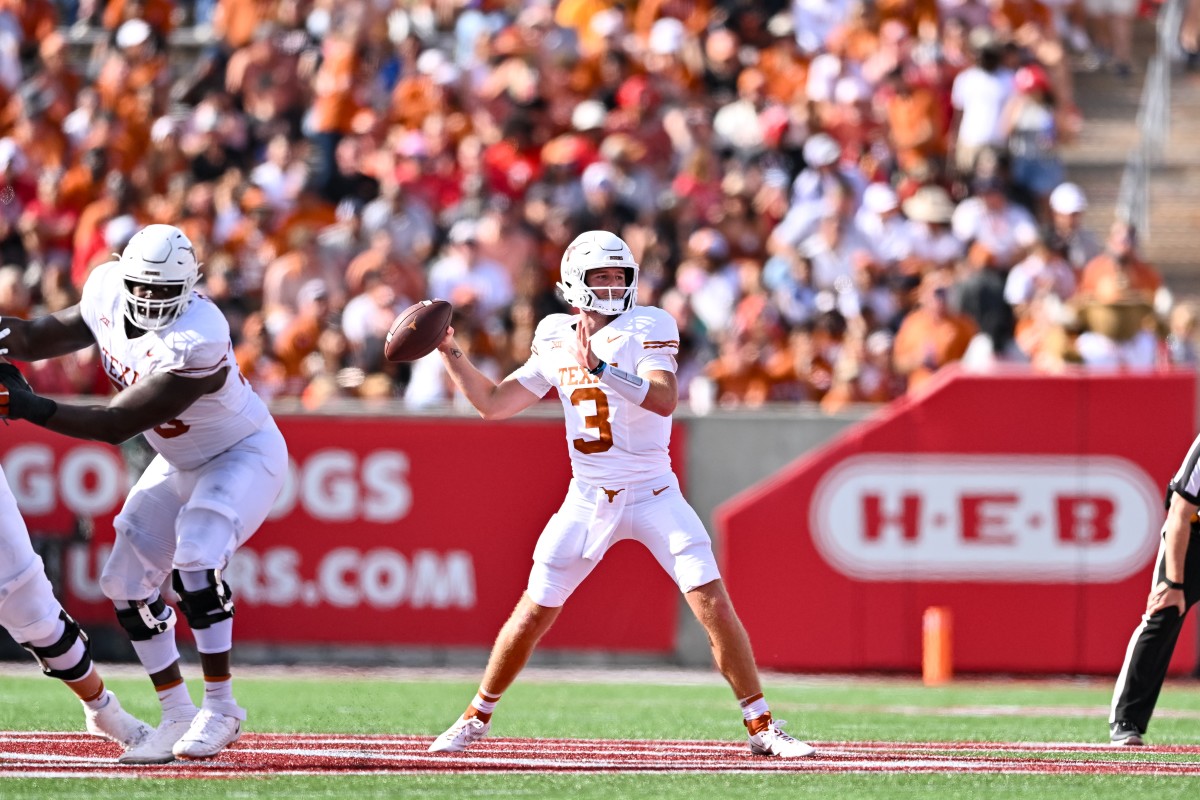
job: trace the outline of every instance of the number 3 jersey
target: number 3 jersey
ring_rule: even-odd
[[[84,287],[80,304],[82,315],[100,349],[103,368],[118,392],[155,373],[170,372],[183,377],[202,378],[228,367],[225,383],[218,391],[202,396],[178,417],[144,433],[150,445],[173,466],[183,469],[195,468],[263,427],[271,419],[267,407],[242,377],[232,350],[228,324],[222,312],[211,302],[195,293],[183,314],[172,324],[161,331],[148,331],[133,339],[126,335],[123,273],[117,261],[95,268]]]
[[[541,397],[554,387],[564,407],[568,448],[575,478],[589,485],[635,483],[671,472],[669,449],[672,420],[639,407],[621,396],[579,366],[572,354],[579,316],[556,314],[544,318],[535,331],[531,357],[513,375],[524,387]],[[592,352],[610,365],[635,375],[657,369],[675,373],[679,341],[677,324],[667,312],[655,307],[636,307],[618,316],[591,337]]]

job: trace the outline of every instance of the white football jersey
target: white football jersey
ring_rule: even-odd
[[[669,449],[672,420],[630,403],[579,366],[570,353],[578,315],[556,314],[543,318],[535,333],[531,357],[513,375],[521,384],[540,397],[555,387],[565,410],[567,442],[575,478],[591,485],[636,483],[671,472]],[[611,365],[634,374],[655,370],[675,371],[680,338],[676,322],[667,312],[655,307],[636,307],[614,319],[591,338],[592,352]]]
[[[226,381],[220,390],[197,399],[181,416],[144,433],[150,445],[172,465],[182,469],[193,469],[260,429],[270,418],[269,410],[241,375],[233,352],[228,323],[221,311],[203,296],[195,293],[185,312],[172,324],[161,331],[149,331],[134,339],[126,336],[122,269],[116,261],[95,268],[84,287],[80,304],[82,315],[100,349],[103,367],[118,392],[153,373],[170,372],[186,377],[202,378],[228,366]]]

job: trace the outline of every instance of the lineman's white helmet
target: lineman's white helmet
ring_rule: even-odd
[[[125,315],[136,327],[149,331],[156,331],[167,327],[182,315],[190,301],[193,288],[199,277],[199,267],[192,244],[181,230],[171,225],[152,224],[135,233],[119,258],[124,278]],[[144,284],[156,287],[172,287],[176,290],[167,298],[145,298],[135,296],[131,290],[132,284]]]
[[[635,307],[637,281],[639,268],[627,244],[619,237],[609,232],[596,230],[582,233],[568,246],[562,259],[560,271],[561,279],[557,285],[568,304],[577,308],[594,311],[612,316],[621,314]],[[626,285],[623,289],[614,287],[611,292],[615,297],[602,299],[587,285],[586,274],[588,270],[606,267],[620,267],[625,269]]]

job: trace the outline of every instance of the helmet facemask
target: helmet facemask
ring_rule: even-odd
[[[191,299],[192,290],[199,278],[198,266],[190,240],[179,229],[166,225],[151,225],[135,234],[120,257],[124,280],[123,292],[125,316],[134,326],[147,331],[158,331],[170,326],[184,313]],[[158,288],[168,287],[172,290],[166,297],[138,297],[133,290],[138,284]]]
[[[125,279],[125,316],[137,327],[147,331],[157,331],[166,328],[178,319],[186,309],[195,280],[184,282],[144,282]],[[177,294],[164,298],[138,297],[133,290],[136,285],[167,286],[176,287]]]
[[[558,286],[568,304],[579,309],[614,316],[630,311],[635,305],[639,269],[628,247],[619,237],[605,231],[592,231],[580,235],[565,251],[561,266],[561,279]],[[587,283],[587,271],[613,267],[623,268],[627,284],[622,287],[590,287]]]

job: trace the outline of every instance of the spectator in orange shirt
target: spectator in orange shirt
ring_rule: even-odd
[[[340,32],[325,38],[322,47],[322,62],[313,81],[314,96],[311,107],[312,139],[316,147],[316,160],[312,178],[319,187],[331,178],[334,168],[334,150],[342,135],[350,132],[350,123],[359,107],[355,85],[355,78],[360,66],[360,56],[353,38]]]
[[[935,91],[926,87],[914,86],[902,70],[898,69],[886,77],[886,82],[877,96],[882,103],[886,116],[886,131],[895,154],[898,167],[905,172],[921,162],[942,165],[947,154],[946,123],[943,104]]]
[[[116,46],[105,53],[94,84],[99,94],[102,108],[111,111],[119,110],[121,101],[133,95],[136,90],[144,86],[153,86],[157,90],[162,87],[167,74],[167,63],[165,54],[156,44],[151,26],[143,20],[131,19],[119,27],[113,40]]]
[[[554,20],[557,25],[574,31],[579,38],[581,49],[584,54],[594,53],[603,49],[605,45],[604,36],[593,28],[592,22],[596,15],[602,12],[609,14],[615,13],[620,18],[620,12],[612,8],[612,3],[607,0],[564,0],[555,4]]]
[[[302,188],[290,212],[280,220],[275,229],[274,238],[277,251],[282,254],[291,247],[294,236],[301,231],[306,231],[308,235],[313,236],[319,231],[337,222],[336,207],[325,201],[316,186],[310,183]]]
[[[320,335],[327,327],[330,310],[329,295],[323,280],[314,279],[305,283],[296,294],[297,314],[274,340],[274,352],[284,368],[288,384],[287,393],[299,394],[304,384],[304,360],[316,350]]]
[[[802,57],[795,37],[791,15],[780,13],[771,18],[766,28],[771,37],[770,44],[760,51],[758,67],[766,77],[766,94],[773,100],[786,104],[803,95],[808,73],[808,59]]]
[[[115,31],[124,23],[132,19],[143,19],[164,41],[174,28],[172,16],[174,12],[174,3],[170,0],[108,0],[102,18],[102,24],[108,31]]]
[[[1131,223],[1118,219],[1111,225],[1105,249],[1085,265],[1074,300],[1083,313],[1089,335],[1082,337],[1088,345],[1082,350],[1085,360],[1092,364],[1102,363],[1097,353],[1120,355],[1123,363],[1146,366],[1154,360],[1153,348],[1144,335],[1148,327],[1152,326],[1155,295],[1164,283],[1156,269],[1139,258],[1136,252],[1137,230]],[[1128,342],[1135,346],[1128,349],[1141,352],[1125,354],[1117,344]],[[1136,339],[1146,340],[1146,344],[1137,347]]]
[[[107,168],[105,151],[99,149],[89,149],[79,155],[75,164],[64,173],[59,191],[61,205],[78,213],[97,196]]]
[[[845,342],[831,373],[831,386],[819,403],[825,413],[837,413],[853,403],[887,403],[903,393],[903,381],[896,374],[892,361],[892,335],[882,329],[865,336],[865,326],[857,325],[848,331]]]
[[[894,342],[893,361],[897,372],[908,377],[908,390],[913,391],[929,380],[936,371],[947,364],[961,360],[978,329],[970,318],[949,308],[948,299],[951,278],[949,272],[937,270],[926,275],[922,281],[917,307],[907,315],[901,323]]]
[[[260,25],[268,20],[276,10],[279,0],[219,0],[212,19],[213,34],[223,40],[230,50],[236,50],[250,43]]]
[[[710,11],[712,4],[709,0],[644,0],[635,4],[636,8],[633,15],[632,26],[635,33],[643,42],[647,41],[654,22],[663,17],[674,17],[681,20],[689,34],[698,35],[709,23],[711,18]]]
[[[110,251],[105,236],[105,226],[113,219],[122,216],[137,217],[136,196],[125,176],[114,170],[107,176],[101,196],[86,206],[80,214],[74,233],[73,246],[74,251],[71,270],[71,278],[74,286],[81,288],[92,267],[101,262]]]
[[[718,356],[706,365],[705,374],[715,385],[716,403],[722,407],[736,407],[740,406],[757,407],[767,401],[772,386],[776,381],[762,362],[763,352],[758,342],[742,341],[737,336],[728,336],[721,344]]]
[[[842,360],[849,324],[848,320],[835,308],[822,312],[813,319],[794,327],[789,334],[786,349],[774,354],[767,366],[774,382],[772,388],[772,399],[781,400],[822,402],[833,386],[835,365]]]
[[[269,399],[283,391],[285,380],[284,368],[273,351],[262,313],[255,312],[247,316],[241,327],[240,343],[235,348],[235,355],[242,375],[260,395]]]
[[[1154,295],[1163,284],[1161,276],[1154,267],[1141,260],[1137,254],[1137,230],[1131,223],[1118,219],[1111,225],[1105,250],[1087,263],[1082,273],[1076,297],[1083,302],[1110,303],[1137,300],[1148,304],[1153,303]]]

